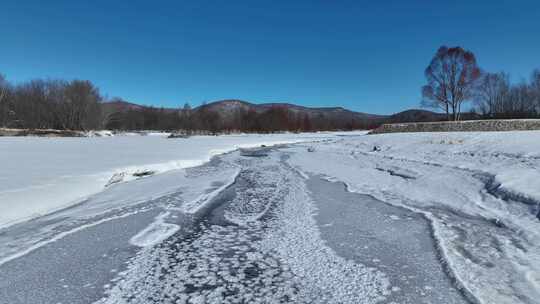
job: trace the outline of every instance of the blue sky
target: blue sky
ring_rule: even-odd
[[[304,1],[102,1],[23,1],[3,0],[0,11],[0,72],[15,83],[38,77],[42,78],[89,79],[99,86],[102,93],[110,97],[119,96],[133,102],[170,107],[229,98],[238,98],[256,102],[286,101],[311,106],[342,106],[358,111],[385,114],[419,106],[420,88],[424,81],[423,71],[438,47],[443,44],[451,46],[459,45],[474,51],[482,68],[491,71],[503,70],[511,73],[514,81],[528,78],[533,68],[540,67],[540,1],[534,1]]]

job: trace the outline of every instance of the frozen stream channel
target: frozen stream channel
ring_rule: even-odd
[[[457,290],[441,264],[428,223],[423,217],[401,208],[391,206],[367,196],[347,192],[343,184],[301,174],[288,164],[289,149],[282,147],[278,149],[264,149],[250,155],[249,151],[235,152],[218,157],[206,165],[115,186],[105,191],[124,191],[129,194],[143,186],[150,190],[175,181],[178,187],[165,195],[112,210],[104,214],[88,215],[90,206],[107,203],[107,193],[98,195],[74,207],[0,231],[0,303],[275,303],[467,303],[466,298]]]

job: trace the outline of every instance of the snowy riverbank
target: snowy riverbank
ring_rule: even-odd
[[[440,254],[447,264],[451,273],[465,292],[481,303],[537,303],[540,293],[540,222],[538,217],[540,198],[540,131],[523,131],[522,132],[418,133],[373,135],[313,145],[314,153],[303,153],[307,147],[297,147],[301,153],[292,154],[290,162],[301,171],[324,175],[330,180],[338,180],[347,184],[348,190],[371,195],[382,201],[408,208],[422,214],[431,221],[434,236],[437,240]]]
[[[89,195],[102,191],[108,183],[126,181],[134,179],[139,175],[152,174],[199,165],[210,160],[211,156],[241,148],[318,140],[334,137],[340,133],[307,133],[305,134],[282,134],[260,135],[252,134],[213,136],[196,136],[186,139],[167,139],[162,136],[123,136],[80,138],[64,138],[4,137],[0,138],[0,161],[2,173],[0,177],[0,228],[8,225],[45,214],[66,207],[82,200]]]

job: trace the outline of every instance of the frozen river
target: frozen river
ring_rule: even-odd
[[[350,193],[342,183],[329,181],[319,176],[302,174],[287,161],[294,152],[286,147],[229,153],[215,158],[203,166],[180,170],[115,186],[98,195],[70,208],[9,227],[1,231],[3,263],[0,267],[0,303],[276,303],[467,303],[466,294],[459,291],[441,262],[429,221],[420,214],[379,201],[370,196]],[[142,187],[152,189],[177,181],[177,189],[166,194],[94,216],[84,216],[93,205],[107,203],[107,191],[122,191],[130,194]]]

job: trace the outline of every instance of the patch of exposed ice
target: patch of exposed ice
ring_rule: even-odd
[[[232,184],[233,184],[240,171],[238,168],[235,168],[234,173],[230,175],[227,181],[218,188],[214,189],[210,192],[201,194],[195,199],[191,201],[185,203],[181,208],[183,212],[192,214],[196,213],[206,206],[210,202],[211,202],[213,198]]]
[[[37,249],[46,245],[57,241],[67,236],[88,228],[93,227],[106,222],[130,216],[138,212],[129,212],[121,215],[114,216],[105,218],[88,224],[81,225],[73,229],[55,235],[51,238],[43,241],[38,241],[34,242],[30,245],[21,250],[14,251],[14,253],[9,253],[5,255],[0,256],[0,265],[1,265],[25,255]]]
[[[130,243],[136,246],[143,247],[152,246],[161,242],[170,237],[180,229],[180,226],[176,225],[177,224],[166,223],[165,220],[170,214],[170,212],[165,212],[160,214],[156,217],[155,221],[148,226],[130,239]]]

